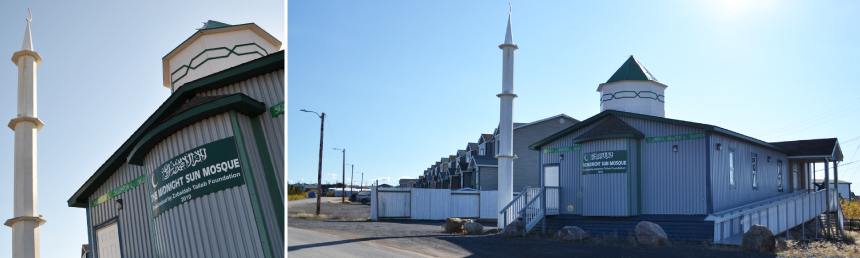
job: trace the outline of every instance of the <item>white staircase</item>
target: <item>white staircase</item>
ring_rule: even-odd
[[[516,220],[521,218],[526,226],[526,230],[530,231],[547,215],[559,215],[559,201],[558,197],[559,187],[548,187],[532,188],[530,187],[525,189],[506,206],[501,209],[499,213],[503,215],[504,225],[507,225]]]

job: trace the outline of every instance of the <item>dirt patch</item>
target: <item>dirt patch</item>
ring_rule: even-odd
[[[328,216],[332,220],[342,220],[349,221],[366,220],[370,218],[370,205],[363,205],[359,203],[340,203],[341,199],[337,198],[336,200],[321,201],[320,213]],[[292,215],[303,213],[316,214],[316,202],[312,202],[310,203],[302,203],[288,206],[288,217],[292,217]],[[335,201],[333,203],[328,201]]]

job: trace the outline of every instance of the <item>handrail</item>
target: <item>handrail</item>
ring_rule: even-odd
[[[798,196],[811,195],[812,193],[808,194],[798,193],[794,193],[796,194],[785,195],[772,198],[745,205],[714,213],[715,216],[721,216],[735,212],[744,211],[742,210],[753,208],[761,205],[765,205],[776,202],[782,201],[788,199],[792,199]]]
[[[544,193],[545,189],[546,188],[542,188],[538,193],[533,196],[532,200],[527,202],[520,210],[517,214],[522,214],[534,201],[540,199],[537,197],[539,197]]]
[[[762,206],[754,208],[733,214],[721,215],[714,215],[719,217],[715,219],[715,223],[729,220],[735,218],[739,217],[762,210],[770,208],[773,206],[794,201],[798,199],[806,198],[810,198],[816,195],[823,194],[824,190],[820,190],[810,194],[800,195],[796,196],[792,198],[785,199],[777,202],[770,203],[770,205]]]
[[[499,214],[501,214],[517,201],[520,198],[526,194],[527,189],[525,189],[515,198],[506,206],[504,208],[500,209]]]

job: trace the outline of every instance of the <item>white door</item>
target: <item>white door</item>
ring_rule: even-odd
[[[98,258],[121,258],[120,249],[120,245],[118,231],[118,226],[117,222],[97,230],[98,252]]]
[[[558,187],[559,185],[559,166],[546,166],[544,169],[545,173],[544,180],[544,186],[549,187]]]

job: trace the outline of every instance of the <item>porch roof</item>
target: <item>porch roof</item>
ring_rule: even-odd
[[[822,158],[831,161],[842,161],[843,157],[841,149],[837,138],[829,138],[825,139],[817,139],[779,142],[772,142],[773,145],[790,150],[793,153],[787,157],[790,159],[813,159]]]

